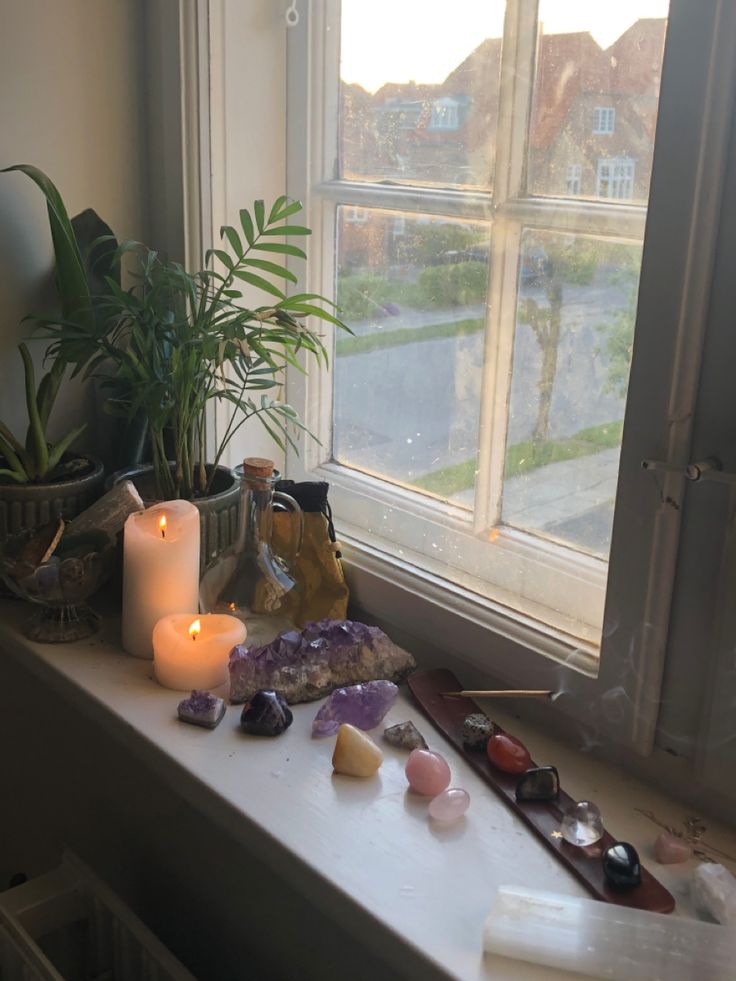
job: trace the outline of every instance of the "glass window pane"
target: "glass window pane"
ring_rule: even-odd
[[[356,334],[337,338],[334,372],[333,457],[342,464],[472,507],[476,464],[490,234],[487,224],[372,209],[338,208],[337,297],[342,316]]]
[[[589,553],[608,557],[625,402],[633,339],[642,246],[586,237],[527,230],[522,239],[502,510],[503,523],[564,542]]]
[[[668,0],[640,0],[613,4],[571,3],[567,0],[539,0],[539,38],[530,129],[529,160],[529,190],[531,194],[596,198],[614,201],[645,202],[648,197],[668,7]]]
[[[424,0],[343,0],[341,18],[341,88],[339,141],[340,177],[365,181],[395,180],[395,182],[490,188],[498,116],[499,72],[505,3],[500,0],[457,0],[444,16],[433,16]]]

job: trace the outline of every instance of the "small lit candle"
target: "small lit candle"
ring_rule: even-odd
[[[125,523],[122,622],[122,645],[125,651],[135,656],[149,659],[153,656],[152,633],[155,624],[164,616],[199,609],[200,512],[191,502],[176,500],[159,504],[129,516]]]
[[[182,691],[190,691],[194,689],[209,690],[227,682],[229,675],[228,666],[229,656],[233,647],[244,642],[246,637],[246,628],[242,621],[234,617],[220,614],[177,614],[164,617],[157,622],[153,630],[154,670],[157,681],[164,687]]]

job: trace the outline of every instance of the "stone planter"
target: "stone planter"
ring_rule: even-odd
[[[63,481],[45,484],[0,484],[0,545],[9,537],[24,530],[38,527],[60,516],[69,521],[82,512],[101,495],[104,485],[104,469],[100,462],[91,458],[89,473]]]
[[[213,484],[213,493],[206,497],[199,498],[192,501],[200,513],[201,545],[200,566],[202,570],[233,542],[237,533],[240,495],[240,482],[234,471],[219,465]],[[146,505],[158,503],[152,465],[148,464],[119,471],[109,480],[111,484],[127,479],[133,482]]]

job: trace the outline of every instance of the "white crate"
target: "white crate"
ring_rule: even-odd
[[[0,894],[0,981],[64,981],[63,977],[35,942],[46,936],[82,923],[87,925],[87,938],[85,946],[85,969],[89,981],[197,981],[119,898],[116,894],[67,849],[59,867],[51,872]]]

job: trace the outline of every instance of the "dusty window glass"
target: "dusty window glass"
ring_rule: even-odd
[[[489,257],[489,227],[484,224],[366,208],[366,221],[354,223],[350,206],[338,208],[337,301],[356,335],[337,338],[334,374],[333,457],[342,464],[432,493],[444,494],[448,491],[467,507],[472,507],[477,445]]]
[[[624,412],[636,313],[641,247],[604,239],[527,230],[523,233],[518,282],[518,297],[504,475],[502,515],[503,523],[567,543],[589,553],[607,556],[610,543]]]
[[[649,190],[668,7],[668,2],[649,0],[632,11],[629,4],[622,3],[619,10],[600,4],[571,4],[565,0],[540,0],[538,49],[529,137],[529,192],[539,195],[560,196],[572,193],[585,197],[646,203]],[[579,181],[569,190],[569,167],[573,164],[581,168]]]
[[[341,20],[339,175],[345,179],[489,188],[492,177],[499,103],[499,73],[504,7],[502,0],[458,0],[444,16],[434,16],[424,0],[404,0],[388,3],[383,0],[343,0]]]

